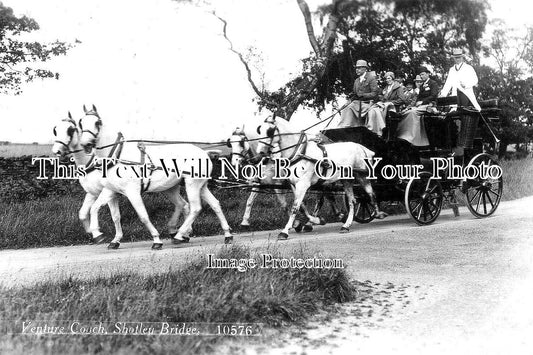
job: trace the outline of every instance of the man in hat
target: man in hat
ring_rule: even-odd
[[[474,94],[473,87],[477,85],[478,79],[473,67],[466,63],[464,53],[462,49],[453,49],[452,56],[455,63],[450,69],[444,86],[440,96],[447,96],[451,93],[452,96],[457,96],[458,104],[459,106],[468,107],[473,107],[479,111],[481,109]]]
[[[427,105],[436,100],[438,96],[438,83],[430,78],[430,73],[427,67],[421,66],[418,70],[418,74],[422,81],[422,83],[419,89],[419,93],[417,97],[416,106]]]
[[[356,72],[357,78],[355,79],[352,96],[353,100],[341,113],[341,120],[339,124],[340,127],[353,126],[365,126],[370,130],[381,136],[382,130],[385,126],[385,122],[381,114],[379,107],[375,106],[374,102],[378,100],[380,90],[378,84],[375,73],[367,71],[368,65],[365,60],[357,60],[356,65]]]

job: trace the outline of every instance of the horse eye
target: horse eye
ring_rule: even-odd
[[[230,138],[228,138],[226,142],[227,147],[230,148],[231,148]]]
[[[83,131],[82,123],[82,119],[80,119],[78,123],[81,130],[82,129]]]
[[[258,126],[256,132],[257,130],[257,134],[260,134],[260,126]]]
[[[53,131],[54,136],[57,136],[56,127],[55,128],[54,126]]]
[[[102,121],[101,120],[97,120],[96,122],[96,126],[99,127],[103,126],[102,125]]]

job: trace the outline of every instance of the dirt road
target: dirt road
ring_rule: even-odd
[[[382,299],[370,301],[367,305],[347,305],[341,309],[341,316],[327,321],[319,317],[310,329],[299,329],[283,338],[279,348],[269,348],[269,352],[344,353],[359,349],[363,353],[531,353],[533,346],[530,339],[533,332],[533,197],[503,203],[494,217],[476,220],[464,207],[460,217],[454,217],[450,210],[446,210],[434,225],[418,227],[405,215],[392,217],[365,225],[354,224],[350,234],[337,234],[338,225],[319,226],[310,234],[292,234],[288,242],[275,242],[276,232],[247,233],[236,236],[236,242],[260,248],[270,242],[276,243],[289,254],[293,248],[301,248],[302,243],[331,257],[343,259],[354,280],[370,280],[367,286],[382,295]],[[25,285],[50,277],[69,275],[88,277],[124,270],[134,270],[147,273],[154,272],[178,265],[192,255],[203,255],[222,246],[223,237],[194,238],[189,246],[173,247],[168,241],[161,252],[150,251],[150,242],[122,244],[120,251],[108,251],[105,245],[79,246],[23,250],[0,251],[0,277],[3,284],[12,286]]]

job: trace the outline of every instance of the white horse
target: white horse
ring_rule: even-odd
[[[231,243],[233,239],[229,226],[218,201],[209,190],[207,185],[212,168],[208,153],[194,145],[188,144],[170,145],[166,144],[150,145],[134,147],[130,144],[125,144],[119,163],[107,169],[107,178],[102,179],[105,188],[91,207],[91,229],[93,236],[101,234],[97,218],[99,209],[118,193],[125,195],[133,205],[141,221],[147,228],[154,239],[153,249],[161,249],[162,245],[157,229],[152,225],[141,197],[141,192],[163,192],[175,204],[176,208],[169,222],[169,234],[174,235],[171,242],[178,244],[189,242],[188,234],[192,228],[192,224],[202,210],[201,201],[207,202],[218,217],[225,236],[225,243]],[[87,150],[95,149],[97,145],[104,146],[114,146],[116,134],[109,135],[94,105],[90,112],[84,107],[85,116],[79,120],[79,125],[82,130],[80,140],[80,144]],[[121,177],[124,170],[130,169],[145,157],[149,160],[150,164],[141,165],[149,168],[146,178],[128,177]],[[183,182],[189,202],[189,212],[181,227],[177,229],[178,218],[182,208],[186,205],[180,194],[180,186]],[[105,156],[105,149],[97,149],[101,156]],[[128,164],[127,161],[135,161],[135,164]],[[203,170],[199,165],[203,163]]]
[[[319,182],[320,178],[315,168],[318,162],[324,158],[324,152],[316,142],[308,140],[304,132],[298,132],[284,119],[267,118],[264,123],[257,128],[257,132],[265,138],[260,139],[259,153],[266,156],[272,156],[274,146],[280,146],[279,151],[283,158],[290,159],[292,171],[297,172],[298,178],[294,173],[288,178],[292,186],[295,197],[289,220],[282,232],[278,234],[278,239],[283,240],[287,239],[289,230],[293,223],[296,214],[308,189],[313,185]],[[376,218],[383,218],[387,215],[380,211],[371,185],[366,178],[367,167],[363,158],[373,159],[374,153],[360,144],[349,142],[327,144],[324,148],[327,154],[327,158],[338,166],[345,167],[351,170],[354,178],[345,177],[341,179],[342,169],[333,170],[333,164],[317,168],[323,171],[321,175],[329,177],[322,183],[331,184],[337,181],[341,182],[349,203],[349,211],[347,219],[341,228],[340,233],[348,232],[353,220],[355,199],[353,188],[354,180],[359,182],[369,196],[376,211]]]
[[[79,143],[79,137],[80,133],[69,111],[67,119],[63,119],[53,130],[55,138],[52,152],[62,160],[66,160],[70,156],[72,156],[76,165],[83,167],[87,174],[84,176],[79,177],[79,181],[86,194],[78,215],[87,234],[91,236],[89,212],[91,207],[104,188],[101,182],[101,173],[94,170],[94,154],[85,154]],[[118,199],[110,199],[108,204],[115,227],[115,239],[121,240],[123,233],[120,221],[120,213]],[[101,235],[92,240],[96,243],[101,243],[105,238]]]
[[[234,130],[231,137],[227,141],[227,145],[231,150],[231,164],[234,166],[239,166],[244,163],[252,162],[258,155],[258,146],[259,136],[254,132],[245,132],[245,129],[239,127]],[[246,203],[246,206],[242,221],[240,225],[245,228],[250,226],[249,220],[253,204],[260,191],[258,187],[253,187]],[[274,175],[274,166],[271,162],[264,164],[263,179],[258,179],[258,183],[269,185],[278,184],[280,180],[273,179]],[[322,206],[325,194],[322,193],[312,216],[302,203],[301,210],[306,216],[308,220],[317,222],[314,218]],[[287,203],[282,191],[274,188],[274,192],[283,210],[287,207]],[[342,214],[337,209],[335,203],[334,195],[328,194],[326,196],[330,202],[335,214],[342,219]],[[313,231],[312,223],[308,222],[303,228],[304,232]],[[302,229],[302,225],[296,220],[295,230],[299,233]],[[319,224],[324,224],[323,220],[319,218]],[[277,154],[277,157],[281,157],[281,154]]]

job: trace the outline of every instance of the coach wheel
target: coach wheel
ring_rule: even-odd
[[[441,212],[443,201],[443,191],[440,182],[436,179],[431,178],[432,175],[428,172],[422,172],[417,179],[411,179],[407,185],[405,193],[405,203],[406,209],[411,218],[419,225],[425,225],[430,224],[435,221]]]
[[[503,179],[501,175],[501,168],[497,161],[487,154],[483,153],[477,155],[470,161],[468,166],[482,167],[482,163],[488,168],[477,169],[480,173],[478,177],[474,179],[468,179],[465,183],[463,191],[466,189],[465,193],[466,197],[466,203],[468,208],[473,215],[479,218],[488,217],[496,211],[501,199],[503,188]]]
[[[363,197],[357,197],[354,206],[354,220],[359,223],[368,223],[373,220],[376,212],[374,206],[370,203],[370,199],[367,195]]]

